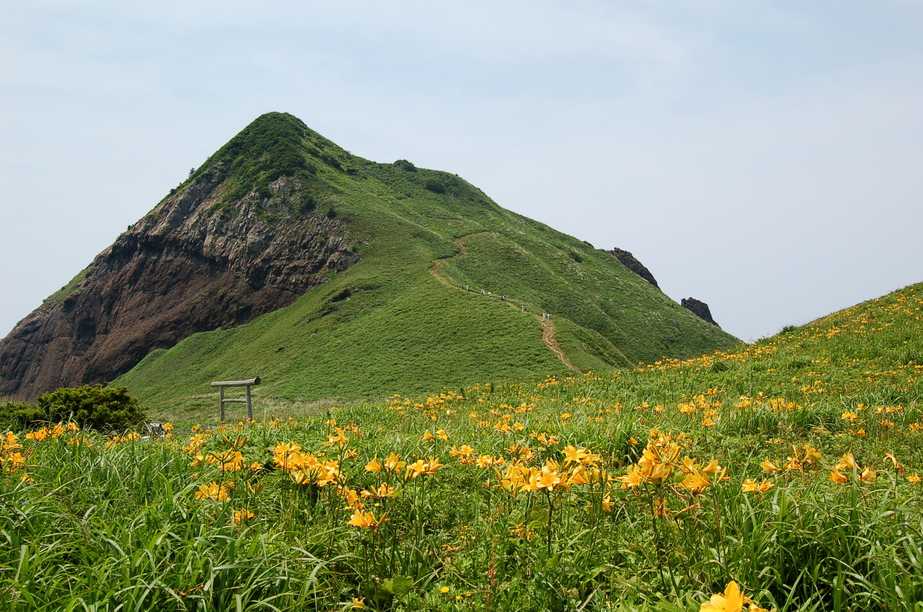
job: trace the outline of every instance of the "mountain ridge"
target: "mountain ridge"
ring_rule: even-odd
[[[554,312],[559,348],[581,369],[616,367],[662,356],[689,356],[733,344],[737,339],[705,325],[613,258],[535,221],[501,208],[480,190],[451,173],[419,168],[404,159],[385,165],[351,155],[288,114],[268,112],[231,139],[61,291],[21,322],[0,345],[0,394],[24,397],[58,386],[91,382],[128,381],[156,402],[190,396],[206,376],[242,367],[236,337],[261,356],[267,371],[276,373],[279,396],[362,395],[463,383],[473,376],[517,377],[569,371],[543,344],[539,313]],[[185,352],[204,332],[217,353],[212,363],[193,357],[198,374],[177,373],[169,362],[190,358]],[[502,310],[454,290],[465,286],[511,298]],[[417,345],[410,356],[368,359],[394,350],[377,340],[389,339],[406,350],[411,336]],[[175,378],[178,395],[167,397],[154,379]],[[366,379],[353,392],[337,366]],[[430,270],[437,264],[451,294],[443,294]],[[315,351],[332,351],[339,364],[312,356]],[[287,327],[287,333],[263,327],[271,320]],[[429,330],[427,336],[415,336],[406,326]],[[278,335],[281,341],[271,351],[266,342]],[[462,332],[466,327],[479,333],[471,338]],[[262,336],[249,334],[258,322]],[[328,336],[334,325],[342,337]]]

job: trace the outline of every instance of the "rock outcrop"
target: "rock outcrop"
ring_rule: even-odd
[[[618,248],[614,248],[611,250],[602,250],[614,256],[631,271],[640,276],[653,286],[659,288],[657,281],[649,270],[629,252]]]
[[[274,177],[229,202],[226,195],[239,187],[233,183],[232,158],[215,159],[103,251],[80,275],[18,324],[0,344],[0,396],[28,399],[59,387],[110,381],[126,372],[154,349],[168,348],[196,332],[238,326],[291,303],[310,288],[326,281],[329,273],[341,271],[358,260],[346,224],[319,211],[306,174]]]
[[[683,298],[680,303],[682,307],[686,308],[703,320],[720,328],[720,326],[712,317],[709,307],[706,303],[691,297],[687,298]]]

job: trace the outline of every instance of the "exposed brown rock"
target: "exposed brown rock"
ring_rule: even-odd
[[[712,317],[709,307],[706,303],[691,297],[681,299],[681,305],[703,320],[720,328],[716,321]]]
[[[614,256],[631,271],[639,275],[652,285],[659,288],[657,281],[649,270],[629,252],[618,248],[614,248],[611,250],[602,250]]]
[[[326,281],[325,272],[341,271],[358,260],[344,223],[315,212],[298,212],[306,190],[297,177],[281,177],[269,185],[269,197],[252,192],[231,207],[222,207],[222,168],[216,166],[170,197],[98,255],[81,276],[20,322],[0,345],[0,395],[28,399],[59,387],[110,381],[133,367],[153,349],[170,347],[193,333],[242,325],[260,315],[290,304],[308,289]]]

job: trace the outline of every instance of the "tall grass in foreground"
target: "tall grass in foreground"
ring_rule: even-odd
[[[920,287],[914,287],[741,350],[685,362],[665,362],[607,376],[589,376],[524,385],[485,385],[418,399],[395,397],[387,402],[331,408],[318,416],[174,431],[166,438],[106,437],[63,425],[3,436],[0,451],[0,610],[608,610],[696,610],[707,601],[726,609],[748,608],[743,595],[765,610],[918,610],[923,600],[923,484],[923,373]]]

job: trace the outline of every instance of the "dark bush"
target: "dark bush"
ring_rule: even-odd
[[[310,194],[303,194],[297,204],[296,211],[298,215],[304,215],[314,210],[317,206],[317,200]]]
[[[43,414],[40,408],[32,404],[21,402],[8,402],[0,406],[0,432],[8,430],[19,431],[29,429],[32,425],[42,421]]]
[[[711,364],[710,369],[713,373],[718,373],[727,371],[731,369],[731,366],[727,362],[723,361],[716,361]]]
[[[104,387],[100,385],[88,385],[77,388],[61,388],[53,392],[47,393],[37,398],[36,405],[41,412],[41,419],[50,423],[73,421],[83,428],[90,428],[102,431],[122,431],[133,428],[145,422],[146,416],[139,400],[129,395],[126,387]]]
[[[446,189],[444,184],[439,179],[433,178],[427,178],[424,183],[424,188],[434,193],[441,194],[445,193]]]
[[[400,159],[395,161],[393,165],[406,171],[411,172],[416,172],[417,169],[414,164],[408,161],[409,160]]]
[[[335,157],[328,153],[320,155],[320,159],[324,161],[328,165],[338,170],[343,170],[342,166],[339,160]]]

